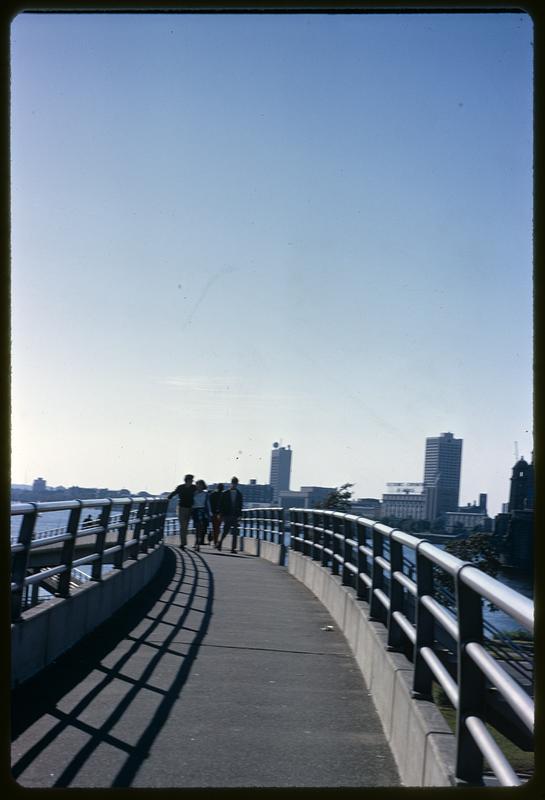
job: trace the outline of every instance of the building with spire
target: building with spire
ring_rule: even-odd
[[[513,466],[512,471],[509,501],[506,512],[497,515],[495,519],[494,534],[504,565],[525,571],[532,571],[534,560],[534,469],[533,461],[528,464],[522,456]]]

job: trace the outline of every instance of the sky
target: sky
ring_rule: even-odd
[[[30,483],[40,475],[51,485],[95,486],[157,493],[174,488],[188,471],[210,483],[232,477],[268,483],[272,442],[292,445],[292,487],[354,483],[355,497],[380,497],[388,482],[423,480],[425,438],[449,431],[463,440],[460,504],[474,501],[486,491],[492,515],[507,501],[515,452],[530,460],[533,447],[533,114],[533,24],[525,13],[441,14],[24,14],[13,19],[11,31],[11,191],[12,483]]]

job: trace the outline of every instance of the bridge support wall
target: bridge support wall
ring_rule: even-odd
[[[246,537],[242,537],[241,542],[241,550],[245,553],[249,555],[259,556],[278,565],[281,563],[281,546],[275,543],[255,538]]]
[[[161,563],[164,553],[164,546],[160,545],[147,554],[141,554],[136,561],[126,562],[123,569],[110,572],[99,582],[91,581],[83,585],[69,597],[52,599],[23,613],[22,620],[11,625],[11,688],[31,677],[56,659],[108,618],[142,589],[155,575]]]
[[[455,737],[434,702],[413,698],[412,693],[412,663],[402,654],[387,650],[386,630],[381,624],[368,620],[368,604],[357,599],[356,593],[349,587],[343,586],[339,577],[331,574],[317,562],[290,549],[288,560],[288,571],[314,593],[327,609],[349,643],[373,700],[398,767],[401,780],[405,786],[455,786]]]

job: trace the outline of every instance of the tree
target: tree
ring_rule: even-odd
[[[501,567],[501,563],[498,557],[498,551],[495,543],[489,534],[476,532],[472,534],[465,539],[447,543],[444,549],[448,552],[464,561],[470,561],[478,568],[492,577],[496,577]]]
[[[485,533],[474,533],[464,539],[452,541],[445,545],[445,550],[463,561],[469,561],[476,567],[492,577],[496,577],[501,567],[501,563],[498,557],[498,551],[495,543],[490,535]],[[454,588],[452,578],[438,568],[434,566],[434,575],[439,586],[452,592]],[[454,597],[451,601],[443,600],[448,607],[454,607]],[[493,611],[496,607],[490,601],[486,601],[488,608]]]
[[[351,483],[346,483],[341,486],[333,490],[322,502],[318,504],[318,508],[337,511],[347,511],[351,508],[350,501],[353,493],[350,488],[355,484]]]

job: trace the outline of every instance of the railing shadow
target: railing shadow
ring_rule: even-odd
[[[74,733],[73,741],[86,740],[74,754],[72,747],[61,763],[50,764],[56,778],[48,786],[65,787],[74,786],[79,772],[102,744],[118,750],[118,760],[123,759],[122,765],[107,784],[116,787],[129,787],[171,711],[187,679],[210,622],[214,597],[213,575],[203,559],[187,550],[183,557],[178,550],[167,546],[162,565],[156,578],[136,597],[104,625],[33,680],[15,690],[12,697],[12,737],[15,742],[28,740],[32,742],[12,763],[12,776],[24,786],[27,772],[46,770],[38,762],[48,758],[46,750],[59,752],[58,745]],[[130,719],[130,737],[122,737],[117,732],[125,714],[145,690],[161,698],[153,713]],[[67,713],[62,711],[65,697],[83,687],[85,692]],[[88,722],[90,706],[106,709],[105,717],[99,725]],[[145,665],[139,677],[130,677],[129,661],[136,657]],[[200,622],[191,628],[185,626],[188,615],[201,614]],[[56,721],[40,735],[40,722],[45,716]],[[169,659],[168,677],[165,684],[165,670],[160,668],[165,658]],[[112,693],[121,680],[119,697]],[[38,732],[38,738],[30,731],[33,725]],[[135,724],[142,727],[135,731]]]

